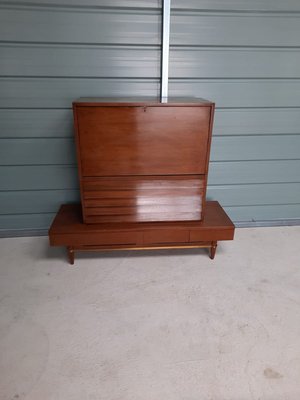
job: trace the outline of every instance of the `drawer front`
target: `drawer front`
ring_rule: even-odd
[[[97,232],[81,234],[65,234],[67,244],[71,242],[73,246],[95,245],[100,246],[114,246],[123,245],[134,246],[142,242],[142,233],[138,232],[122,231],[120,232]]]
[[[115,222],[139,222],[162,221],[199,220],[201,219],[204,179],[202,175],[196,176],[160,176],[126,177],[84,178],[82,182],[83,192],[84,221],[88,223]]]
[[[191,243],[195,242],[199,242],[207,240],[207,233],[205,231],[201,230],[190,230],[190,237],[189,239]],[[208,232],[208,236],[211,237],[211,234],[210,236]]]
[[[85,107],[77,106],[75,110],[77,118],[77,128],[80,146],[79,152],[81,164],[81,176],[138,175],[206,174],[207,165],[206,165],[210,128],[211,107],[187,106],[180,107],[176,106],[162,107],[155,106],[109,107],[105,106]]]
[[[233,238],[234,229],[232,227],[231,229],[225,228],[219,228],[215,227],[211,229],[201,230],[191,230],[190,233],[190,242],[192,243],[205,241],[210,240],[208,241],[228,240],[232,240]]]
[[[155,244],[159,245],[175,243],[187,243],[189,240],[189,231],[187,230],[174,230],[168,229],[170,230],[153,230],[145,231],[143,235],[143,241],[144,245],[155,245]]]

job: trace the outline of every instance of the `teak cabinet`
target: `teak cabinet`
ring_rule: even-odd
[[[210,251],[210,258],[214,258],[218,240],[233,240],[234,225],[217,201],[206,201],[206,192],[214,107],[214,103],[200,99],[170,99],[163,103],[155,99],[113,99],[83,98],[73,102],[73,107],[81,201],[81,205],[62,205],[49,230],[50,244],[54,246],[67,246],[69,261],[74,264],[74,251],[181,248],[208,247]]]
[[[189,101],[175,100],[164,103],[155,100],[135,101],[104,101],[100,99],[81,99],[73,103],[83,219],[86,223],[201,220],[204,208],[214,104],[204,100]]]

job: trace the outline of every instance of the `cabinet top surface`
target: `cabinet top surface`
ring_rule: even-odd
[[[144,106],[142,105],[152,106],[209,106],[215,103],[201,98],[174,97],[170,97],[162,99],[155,97],[122,97],[118,98],[110,97],[103,98],[99,97],[81,97],[83,98],[76,99],[73,103],[73,105],[84,106],[97,106],[101,105],[110,106]]]

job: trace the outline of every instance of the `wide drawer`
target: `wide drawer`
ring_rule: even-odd
[[[225,240],[232,240],[234,235],[234,227],[232,223],[231,222],[231,226],[225,226],[221,227],[215,226],[211,229],[200,229],[190,230],[190,243],[195,243],[203,241],[212,240],[210,241]]]
[[[182,243],[187,243],[189,240],[189,231],[187,230],[173,230],[170,229],[166,230],[153,230],[145,231],[143,234],[143,242],[145,245],[150,244],[159,244]]]
[[[77,233],[71,233],[57,234],[52,240],[52,244],[61,243],[65,243],[65,245],[69,245],[70,243],[74,246],[94,245],[101,246],[114,246],[123,245],[134,246],[138,244],[142,243],[142,233],[138,231],[117,231],[115,232],[91,232],[87,234]]]

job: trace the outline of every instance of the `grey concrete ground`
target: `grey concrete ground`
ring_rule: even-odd
[[[300,394],[300,227],[237,229],[235,242],[221,242],[214,261],[210,260],[204,250],[82,254],[78,256],[74,267],[67,265],[64,249],[49,249],[46,237],[5,239],[0,239],[0,400],[26,399],[31,400],[227,400],[299,400]]]

